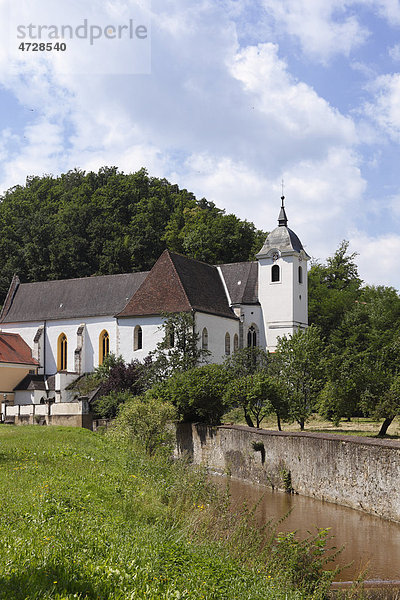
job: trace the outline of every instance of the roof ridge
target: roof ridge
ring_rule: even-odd
[[[46,283],[50,283],[51,284],[56,283],[78,281],[99,279],[109,277],[123,277],[140,274],[149,273],[149,271],[132,271],[134,272],[122,273],[111,274],[105,275],[94,275],[82,277],[77,277],[65,279],[49,279],[41,281],[30,282],[20,283],[20,286],[33,285],[38,285]]]
[[[0,312],[0,322],[2,322],[7,315],[11,307],[16,293],[21,284],[18,275],[14,274],[11,282],[2,308]]]
[[[214,265],[212,266],[219,267],[230,266],[248,264],[253,264],[259,262],[256,260],[247,261],[239,261],[231,263],[223,263]]]

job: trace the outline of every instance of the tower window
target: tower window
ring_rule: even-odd
[[[225,336],[225,355],[230,355],[231,351],[230,346],[230,334],[227,332]]]
[[[110,349],[110,341],[108,332],[105,330],[100,334],[99,341],[99,365],[103,364],[104,360],[109,353]]]
[[[59,371],[67,371],[67,353],[68,347],[66,334],[62,333],[58,339],[58,346],[57,369]]]
[[[143,349],[143,334],[142,329],[138,324],[134,329],[134,351]]]
[[[208,333],[207,328],[203,328],[202,335],[202,350],[208,350]]]
[[[274,282],[279,282],[280,280],[280,267],[277,265],[273,265],[271,271],[271,281]]]
[[[299,284],[302,284],[303,282],[303,270],[301,266],[299,266],[298,269],[298,280]]]

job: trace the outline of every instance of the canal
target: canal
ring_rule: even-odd
[[[303,496],[286,494],[253,484],[231,479],[230,489],[233,505],[239,505],[245,501],[249,507],[253,506],[263,497],[257,509],[257,517],[262,524],[272,519],[277,520],[290,511],[289,515],[279,526],[279,531],[297,531],[299,537],[306,537],[308,531],[314,534],[318,528],[330,528],[330,532],[334,537],[331,544],[337,547],[345,546],[338,559],[338,564],[343,565],[353,563],[348,567],[343,569],[336,579],[338,581],[351,581],[356,579],[361,571],[367,570],[366,579],[372,581],[400,581],[400,524],[392,522],[345,507]],[[226,486],[227,479],[219,476],[213,476],[213,481],[219,486]]]

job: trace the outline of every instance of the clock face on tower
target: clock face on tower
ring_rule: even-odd
[[[272,257],[274,261],[278,260],[279,256],[279,254],[280,253],[276,252],[272,255]]]

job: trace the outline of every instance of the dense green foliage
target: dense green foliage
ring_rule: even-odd
[[[228,381],[228,375],[224,365],[210,364],[173,374],[168,379],[149,390],[148,394],[169,402],[176,407],[178,416],[182,421],[191,422],[197,421],[213,425],[218,425],[227,408],[223,398]]]
[[[261,371],[243,377],[233,379],[227,387],[224,397],[225,401],[228,406],[233,406],[238,405],[242,407],[246,423],[250,426],[259,428],[264,418],[276,410],[279,406],[282,396],[281,390],[278,381],[268,375],[266,371]]]
[[[198,600],[323,600],[332,577],[324,571],[326,560],[324,530],[303,543],[296,540],[292,534],[278,534],[271,525],[260,531],[249,512],[231,513],[226,496],[220,495],[208,482],[204,472],[158,456],[151,457],[102,436],[81,429],[0,426],[0,485],[2,502],[0,536],[2,559],[0,563],[0,600],[7,600],[144,600],[190,599]]]
[[[289,338],[284,337],[279,340],[276,352],[276,358],[279,365],[279,378],[284,383],[288,397],[289,413],[292,419],[298,422],[302,431],[307,420],[315,410],[315,403],[323,384],[323,346],[319,329],[313,325],[304,330],[298,330]]]
[[[149,270],[165,248],[211,263],[221,263],[248,260],[261,248],[266,234],[256,229],[253,224],[239,219],[231,214],[227,215],[206,199],[197,200],[193,194],[165,180],[149,176],[144,168],[133,174],[124,174],[115,167],[103,167],[98,173],[73,170],[58,177],[46,176],[28,178],[25,186],[16,186],[5,193],[0,202],[0,255],[2,267],[0,277],[0,304],[2,303],[13,274],[17,273],[22,281],[27,282]]]

